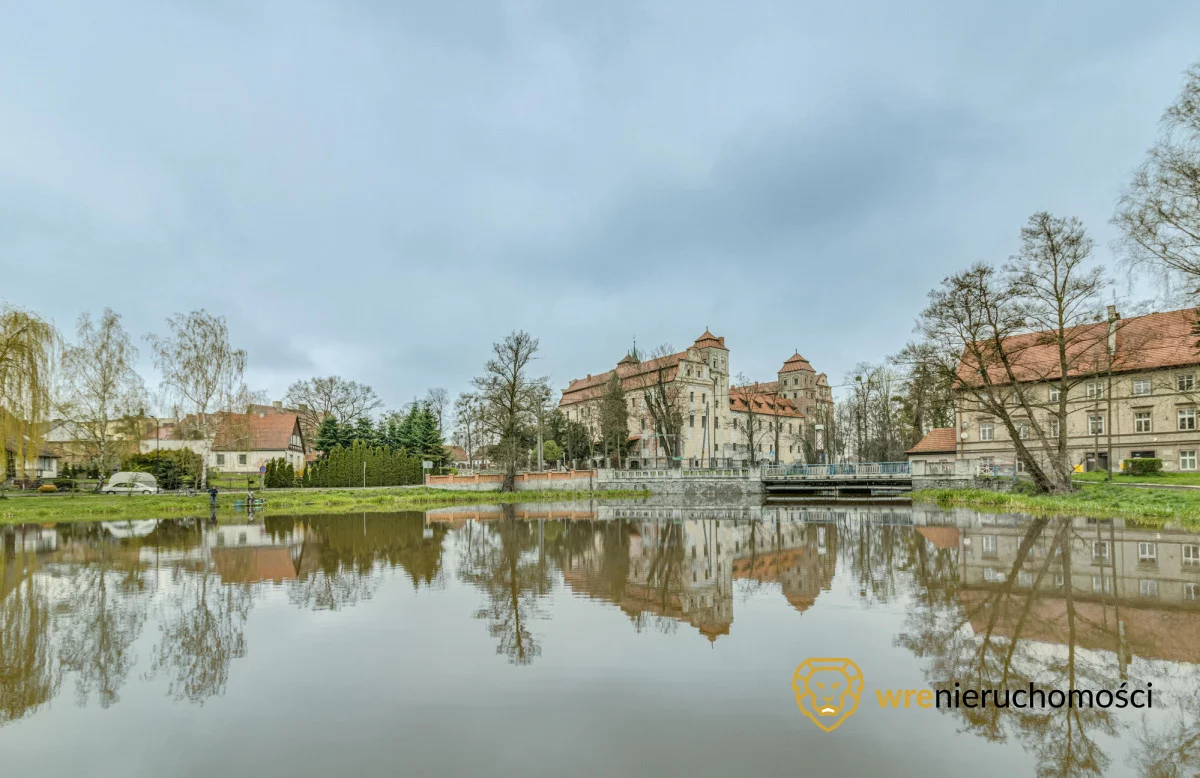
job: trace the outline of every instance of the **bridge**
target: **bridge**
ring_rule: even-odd
[[[877,462],[871,463],[768,465],[761,467],[761,478],[767,496],[815,497],[892,498],[901,497],[911,492],[913,487],[912,468],[908,462]]]

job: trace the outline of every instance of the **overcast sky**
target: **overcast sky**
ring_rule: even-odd
[[[905,343],[929,288],[973,260],[1002,261],[1016,249],[1019,227],[1035,209],[1082,217],[1110,262],[1113,206],[1200,49],[1200,2],[842,2],[533,2],[373,1],[0,2],[0,299],[41,312],[69,333],[79,312],[113,306],[138,341],[151,385],[155,383],[142,335],[163,330],[165,316],[202,307],[227,317],[234,343],[249,351],[248,383],[279,398],[294,379],[335,372],[373,385],[390,407],[438,385],[457,394],[480,369],[493,341],[520,327],[541,338],[541,371],[561,388],[572,378],[611,368],[632,344],[685,346],[707,327],[727,339],[733,371],[768,380],[795,348],[836,383],[859,360],[877,360]]]

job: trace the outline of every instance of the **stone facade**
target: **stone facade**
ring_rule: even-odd
[[[726,466],[777,461],[787,463],[804,461],[805,426],[832,413],[832,394],[826,375],[817,373],[798,352],[786,361],[773,382],[731,386],[730,355],[723,338],[706,331],[686,351],[644,360],[635,352],[624,357],[612,371],[573,380],[564,391],[559,405],[569,420],[584,423],[599,438],[599,406],[611,376],[617,375],[629,407],[629,451],[624,465],[632,468],[686,466],[717,462]],[[673,446],[661,440],[648,407],[652,395],[661,387],[683,419],[681,439]],[[605,465],[599,457],[594,464]]]

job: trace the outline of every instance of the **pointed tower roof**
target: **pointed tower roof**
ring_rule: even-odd
[[[633,353],[629,353],[618,362],[618,366],[622,365],[631,364],[639,364],[640,360]]]
[[[810,363],[797,352],[785,362],[783,366],[778,372],[783,373],[798,371],[804,371],[815,372]]]
[[[693,345],[696,349],[711,348],[717,348],[727,350],[724,343],[724,338],[715,336],[706,328],[703,334],[696,339]]]

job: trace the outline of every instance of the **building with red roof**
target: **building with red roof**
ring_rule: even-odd
[[[1008,366],[997,360],[982,366],[967,349],[958,363],[957,416],[960,458],[1014,462],[1013,433],[1028,440],[1032,452],[1041,449],[1040,436],[1054,442],[1065,435],[1071,464],[1086,469],[1111,467],[1114,471],[1125,458],[1161,458],[1164,470],[1197,471],[1200,461],[1200,358],[1196,330],[1200,312],[1193,308],[1122,318],[1110,307],[1108,319],[1071,328],[1066,335],[1068,373],[1063,381],[1057,338],[1046,332],[1023,333],[1003,339],[1001,349],[988,348],[983,353],[1004,353]],[[1013,429],[985,409],[980,397],[1011,395],[1014,407],[1018,406],[1017,387],[1027,402],[1012,414]],[[1066,384],[1067,419],[1064,429],[1058,417],[1059,395]]]
[[[737,464],[752,462],[802,462],[807,423],[832,412],[832,395],[826,375],[817,373],[798,352],[784,362],[774,381],[731,386],[729,353],[725,340],[706,329],[686,350],[644,358],[635,349],[619,360],[614,369],[571,381],[563,393],[559,405],[569,420],[586,424],[599,437],[599,403],[612,379],[618,380],[628,405],[630,422],[629,449],[625,464],[630,467],[663,467],[681,464],[697,465],[714,460]],[[673,409],[682,421],[680,440],[672,440],[654,420],[664,418],[664,409]],[[604,465],[599,456],[594,464]]]

